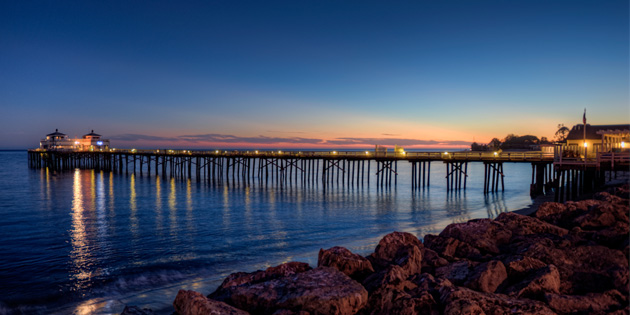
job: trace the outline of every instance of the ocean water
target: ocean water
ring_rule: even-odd
[[[0,151],[0,288],[0,314],[119,314],[126,304],[152,308],[157,314],[171,314],[171,305],[179,289],[193,289],[208,295],[231,272],[252,271],[290,261],[304,261],[316,266],[318,249],[342,245],[357,253],[367,255],[372,251],[382,236],[393,231],[407,231],[421,237],[430,233],[438,233],[448,224],[476,218],[496,217],[499,213],[524,208],[532,203],[529,193],[531,164],[505,163],[505,191],[483,195],[483,163],[470,163],[466,191],[446,192],[445,166],[439,162],[432,162],[430,188],[411,189],[410,163],[398,162],[398,184],[387,188],[376,186],[373,163],[370,185],[353,186],[292,183],[288,185],[249,183],[212,184],[205,181],[175,179],[145,175],[119,174],[89,170],[54,171],[47,169],[28,169],[25,151]]]

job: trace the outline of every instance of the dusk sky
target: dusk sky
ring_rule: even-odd
[[[277,148],[372,147],[376,144],[415,147],[468,147],[472,140],[487,144],[493,137],[504,138],[508,133],[553,137],[559,123],[571,126],[581,122],[585,107],[589,124],[630,123],[629,86],[629,1],[548,1],[523,0],[517,1],[138,1],[1,1],[0,6],[0,149],[37,148],[40,139],[57,128],[73,138],[93,130],[111,140],[114,148]]]

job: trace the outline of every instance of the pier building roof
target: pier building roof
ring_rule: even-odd
[[[101,137],[101,135],[99,134],[94,133],[94,130],[91,130],[91,132],[87,134],[83,135],[83,139],[84,138],[92,137],[91,138]]]
[[[606,133],[608,132],[612,133],[627,132],[630,130],[630,124],[603,125],[594,125],[586,124],[586,139],[595,140],[602,140],[602,133]],[[578,124],[573,126],[568,135],[566,140],[580,140],[584,139],[584,124]]]
[[[56,129],[54,133],[47,134],[47,136],[66,136],[66,134],[59,132],[58,133],[58,129]]]

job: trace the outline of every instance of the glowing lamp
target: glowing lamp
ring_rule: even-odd
[[[494,155],[497,156],[499,154],[496,152],[494,152]]]
[[[102,146],[103,144],[103,142],[101,141],[97,141],[97,145]]]
[[[445,155],[448,155],[448,152],[444,152]]]
[[[79,145],[79,141],[75,141],[75,145]]]
[[[256,150],[255,153],[258,154],[258,150]]]
[[[337,152],[335,151],[331,152],[334,154],[337,154]]]
[[[625,148],[625,143],[623,140],[621,143],[621,148]]]
[[[583,143],[585,144],[583,144],[585,148],[589,145],[585,142]]]
[[[220,152],[217,150],[214,152],[217,154]]]
[[[366,153],[364,154],[369,155],[369,152],[367,151],[364,152]]]

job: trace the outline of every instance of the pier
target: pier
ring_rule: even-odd
[[[93,169],[119,173],[152,174],[177,178],[192,178],[214,182],[247,182],[256,181],[263,182],[290,183],[297,182],[355,186],[372,184],[382,187],[398,184],[398,162],[411,163],[411,184],[413,188],[430,187],[431,163],[441,162],[447,164],[445,178],[448,190],[466,189],[468,163],[481,162],[486,166],[486,175],[484,179],[484,193],[494,192],[504,188],[503,179],[503,162],[528,163],[550,167],[553,162],[553,156],[539,152],[498,153],[488,152],[403,152],[393,153],[365,151],[218,151],[109,149],[105,151],[49,150],[37,149],[28,151],[29,166],[33,168],[47,167],[59,171],[78,168],[83,169]],[[549,181],[550,177],[536,178],[536,183],[543,185]]]

